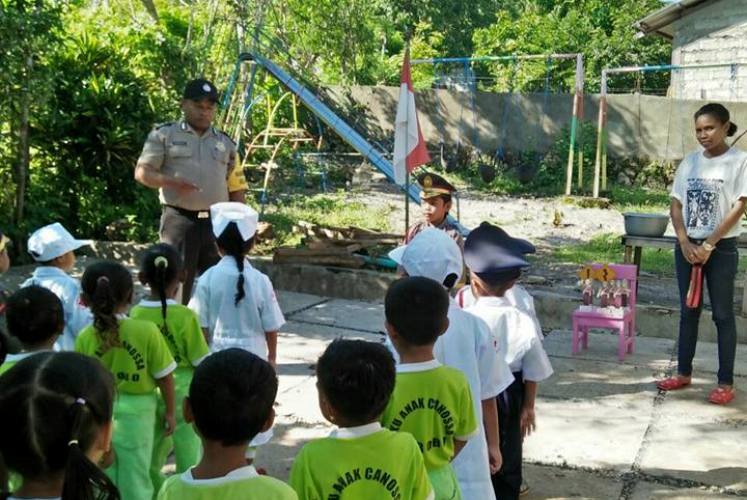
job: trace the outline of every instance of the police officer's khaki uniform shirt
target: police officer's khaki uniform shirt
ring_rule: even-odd
[[[246,183],[243,173],[237,164],[237,156],[234,143],[228,136],[213,127],[206,130],[202,135],[198,135],[184,120],[159,126],[149,133],[138,162],[149,164],[165,175],[184,180],[198,186],[199,191],[185,194],[169,188],[160,188],[159,195],[161,203],[195,211],[208,209],[214,203],[228,201],[228,193],[246,189]]]

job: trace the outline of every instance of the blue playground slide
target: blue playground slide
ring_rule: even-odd
[[[267,71],[290,91],[296,95],[306,107],[316,115],[342,139],[357,151],[388,178],[390,182],[394,183],[394,171],[392,163],[386,159],[382,150],[367,140],[329,107],[308,88],[271,60],[259,54],[255,50],[241,54],[239,59],[243,61],[253,61]],[[409,187],[409,196],[415,203],[420,204],[419,189],[418,185],[413,183]]]

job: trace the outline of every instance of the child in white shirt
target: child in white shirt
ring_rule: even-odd
[[[242,203],[232,202],[223,202],[210,206],[213,229],[222,258],[217,264],[204,272],[198,280],[195,293],[188,306],[199,315],[201,328],[205,329],[213,353],[231,347],[245,348],[276,366],[277,333],[285,320],[268,277],[251,266],[246,256],[252,247],[257,227],[258,213]]]
[[[55,350],[74,351],[75,340],[80,331],[92,322],[92,316],[88,308],[83,305],[80,300],[80,283],[68,274],[73,268],[76,262],[74,251],[84,246],[90,245],[90,240],[77,240],[59,223],[54,223],[36,230],[29,238],[27,245],[28,252],[39,265],[29,279],[24,282],[21,286],[37,285],[49,289],[59,297],[63,305],[65,324],[64,331],[55,344]]]
[[[471,272],[472,288],[477,298],[475,304],[466,310],[485,320],[498,342],[498,353],[504,356],[516,380],[498,399],[503,468],[492,477],[496,497],[502,499],[515,499],[519,497],[522,480],[522,440],[534,430],[535,424],[534,407],[538,382],[547,379],[552,373],[552,368],[536,332],[536,328],[531,317],[508,301],[505,296],[528,263],[522,258],[521,245],[503,231],[485,222],[471,232],[465,243],[465,261]]]
[[[486,324],[475,316],[460,309],[451,297],[448,312],[449,326],[445,333],[436,340],[433,351],[437,360],[463,372],[469,383],[477,417],[484,425],[480,425],[480,435],[468,441],[465,447],[452,463],[453,468],[460,486],[463,498],[495,499],[490,475],[500,469],[501,462],[497,408],[494,399],[511,385],[514,379],[503,357],[495,356],[495,340]],[[444,231],[434,228],[427,228],[416,235],[411,242],[392,251],[389,256],[400,265],[408,276],[424,276],[440,283],[448,290],[460,279],[463,269],[462,253],[456,242]],[[398,361],[397,353],[390,344],[390,348]]]

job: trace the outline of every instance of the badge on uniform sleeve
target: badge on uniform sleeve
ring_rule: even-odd
[[[220,142],[219,141],[216,145],[216,149],[221,152],[225,152],[226,148],[224,143]]]

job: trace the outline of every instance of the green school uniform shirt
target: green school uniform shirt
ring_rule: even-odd
[[[310,442],[301,449],[292,466],[289,481],[301,500],[375,500],[379,499],[424,500],[433,498],[433,493],[419,448],[411,435],[385,430],[376,422],[364,426],[337,429],[328,437]]]
[[[297,496],[291,487],[279,480],[268,476],[260,476],[252,465],[235,470],[221,478],[198,480],[193,478],[190,470],[178,475],[173,475],[167,479],[157,496],[157,500],[298,500]]]
[[[125,318],[119,320],[119,333],[120,345],[104,351],[94,326],[90,325],[81,331],[75,343],[75,351],[98,358],[114,375],[118,391],[129,394],[147,394],[154,391],[156,387],[155,380],[165,377],[174,371],[176,365],[167,345],[156,325],[148,321]]]
[[[416,440],[424,456],[426,468],[430,470],[449,464],[454,454],[454,440],[465,441],[478,434],[479,430],[472,400],[470,388],[465,376],[457,369],[442,365],[435,359],[427,362],[403,364],[398,365],[395,387],[391,398],[381,418],[382,425],[392,430],[410,433]]]
[[[164,329],[164,323],[160,301],[150,301],[144,300],[130,310],[130,318],[135,319],[146,320],[156,324],[160,330],[178,367],[183,368],[189,368],[196,367],[209,353],[209,348],[206,342],[196,314],[189,308],[172,300],[167,301],[167,309],[166,324],[169,329]]]

